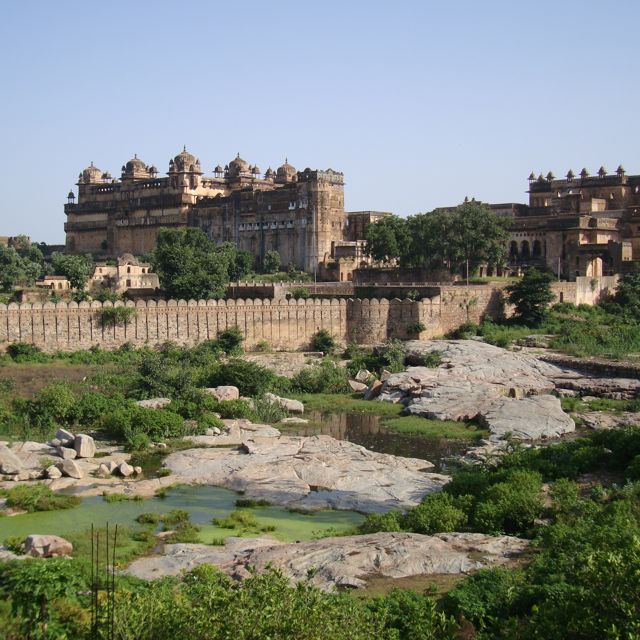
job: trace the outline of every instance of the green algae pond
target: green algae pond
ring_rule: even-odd
[[[0,517],[0,541],[13,537],[25,537],[31,534],[51,534],[67,536],[85,531],[91,527],[102,528],[105,524],[139,528],[136,519],[140,514],[151,512],[165,514],[177,508],[189,512],[190,521],[200,527],[199,537],[202,543],[212,543],[229,536],[270,536],[283,541],[307,540],[351,531],[365,519],[363,515],[350,511],[325,510],[306,514],[278,506],[261,506],[242,508],[254,516],[261,527],[275,527],[267,533],[221,528],[211,523],[214,518],[224,518],[238,509],[235,502],[242,497],[237,493],[223,488],[199,485],[195,486],[178,486],[168,491],[165,498],[152,498],[144,500],[105,501],[102,496],[86,497],[79,506],[71,509],[30,513],[13,516]]]

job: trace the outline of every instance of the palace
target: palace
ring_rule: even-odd
[[[557,179],[552,172],[536,177],[533,172],[529,177],[529,204],[491,204],[491,209],[512,219],[509,225],[508,261],[511,267],[545,266],[563,278],[571,280],[579,276],[593,277],[627,272],[640,257],[640,175],[628,175],[620,165],[612,175],[603,167],[592,177],[585,167],[577,177],[570,169],[564,179]]]
[[[123,165],[119,181],[92,164],[79,174],[77,203],[73,191],[69,192],[65,212],[66,251],[114,257],[127,253],[140,255],[154,248],[159,228],[190,226],[202,228],[213,242],[232,242],[240,249],[250,250],[260,261],[269,250],[278,250],[283,265],[291,264],[308,272],[331,261],[335,245],[349,239],[347,217],[344,210],[344,174],[331,169],[298,171],[286,161],[274,171],[270,168],[262,175],[257,166],[249,164],[238,155],[224,167],[216,166],[211,177],[204,176],[200,160],[185,149],[169,161],[167,177],[159,177],[157,167],[148,165],[136,156]]]

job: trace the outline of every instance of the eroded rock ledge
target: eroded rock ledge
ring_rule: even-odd
[[[232,577],[246,578],[249,566],[263,572],[269,565],[277,568],[293,581],[304,580],[311,569],[315,571],[312,582],[324,590],[331,590],[337,587],[364,587],[368,577],[379,576],[398,578],[419,575],[452,574],[466,573],[486,567],[504,564],[526,551],[529,541],[507,536],[493,536],[475,533],[442,533],[431,536],[409,533],[381,533],[359,536],[337,537],[291,544],[280,543],[271,539],[228,538],[224,547],[215,547],[199,544],[178,544],[165,546],[165,555],[138,559],[129,566],[127,573],[145,579],[154,579],[179,573],[202,564],[213,564]]]
[[[215,485],[243,492],[247,498],[267,500],[274,504],[312,510],[329,508],[355,510],[366,513],[402,509],[417,505],[424,495],[441,489],[449,480],[449,476],[427,472],[434,464],[423,460],[373,452],[350,442],[337,440],[329,436],[320,435],[309,437],[255,437],[236,449],[222,448],[208,448],[190,449],[171,454],[165,461],[165,466],[171,470],[173,482]]]

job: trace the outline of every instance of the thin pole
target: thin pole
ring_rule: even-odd
[[[115,527],[113,548],[112,551],[112,580],[111,597],[112,601],[111,612],[110,640],[112,640],[115,636],[114,632],[115,626],[115,570],[116,552],[117,534],[118,530],[118,526],[116,523]]]
[[[110,610],[109,585],[110,584],[109,575],[109,524],[107,520],[106,527],[106,556],[105,563],[106,581],[107,595],[107,627],[108,629]]]
[[[560,282],[561,276],[561,259],[559,255],[558,260],[558,271],[557,275],[558,279],[558,282]]]
[[[94,527],[92,522],[91,527],[91,623],[92,637],[94,632],[95,624],[94,599],[94,587],[95,583],[94,570]]]

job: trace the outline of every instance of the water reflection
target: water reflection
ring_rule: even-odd
[[[438,471],[442,470],[448,457],[462,455],[471,445],[471,441],[436,438],[430,438],[391,432],[381,425],[381,417],[376,415],[352,413],[324,413],[312,411],[304,415],[310,422],[306,424],[289,424],[285,432],[306,436],[322,434],[361,445],[373,451],[407,457],[415,457],[431,461]]]

